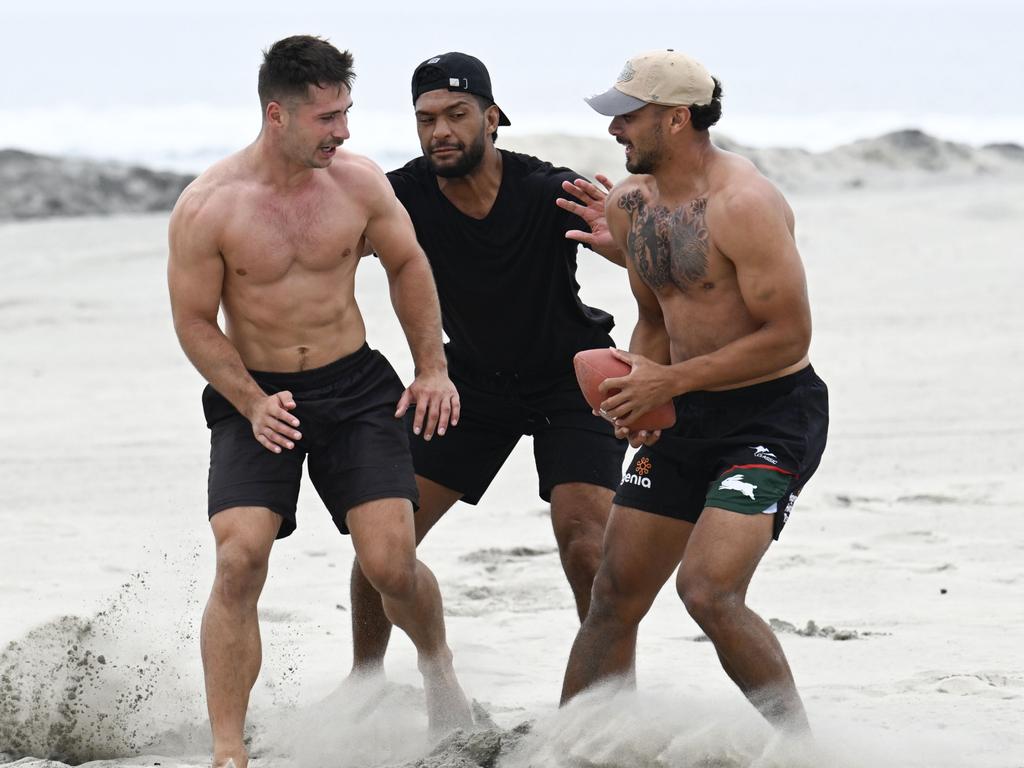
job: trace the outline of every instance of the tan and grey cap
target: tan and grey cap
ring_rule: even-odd
[[[617,116],[637,110],[649,103],[671,106],[707,105],[711,103],[715,86],[714,80],[702,64],[688,56],[670,49],[653,51],[634,56],[627,61],[613,87],[602,93],[584,99],[598,113],[608,116]]]

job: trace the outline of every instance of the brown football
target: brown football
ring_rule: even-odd
[[[631,369],[629,365],[614,357],[611,350],[606,348],[579,351],[574,357],[574,368],[579,385],[586,400],[594,410],[599,410],[601,402],[619,391],[613,389],[604,394],[599,393],[598,387],[608,378],[615,378],[627,375]],[[646,413],[630,426],[633,431],[667,429],[675,425],[676,419],[674,404],[669,401]]]

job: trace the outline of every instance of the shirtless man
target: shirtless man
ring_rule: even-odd
[[[496,147],[497,129],[511,122],[495,102],[488,71],[479,59],[458,51],[429,57],[413,70],[412,95],[422,155],[386,175],[408,212],[432,267],[440,297],[450,374],[462,397],[461,423],[442,440],[414,441],[412,449],[421,502],[415,516],[418,541],[458,502],[476,506],[522,436],[532,437],[540,498],[547,502],[563,568],[572,591],[580,621],[586,615],[614,489],[620,480],[625,443],[615,438],[611,425],[593,414],[583,398],[572,370],[573,355],[581,349],[611,346],[612,316],[581,301],[576,276],[578,241],[622,267],[625,255],[613,244],[602,219],[605,192],[571,171],[530,156]],[[391,628],[378,597],[356,561],[352,577],[353,674],[381,673]]]
[[[676,570],[676,589],[687,610],[713,643],[725,671],[766,718],[780,729],[804,732],[809,725],[788,664],[772,629],[745,604],[746,592],[757,565],[786,522],[799,492],[818,466],[827,434],[827,390],[808,362],[811,322],[803,267],[795,245],[793,213],[781,194],[748,160],[714,147],[707,131],[721,115],[721,86],[697,61],[674,51],[656,51],[629,59],[613,89],[586,100],[597,112],[613,117],[608,130],[625,149],[629,177],[614,188],[605,207],[609,230],[624,251],[639,316],[628,351],[616,355],[633,367],[628,375],[603,382],[602,390],[619,389],[602,403],[602,411],[637,450],[615,497],[590,610],[573,646],[564,681],[562,703],[599,680],[622,675],[630,685],[638,624],[671,573]],[[678,425],[664,433],[630,430],[636,417],[674,397]]]
[[[387,617],[407,633],[417,648],[432,729],[470,722],[469,708],[455,677],[445,635],[441,598],[433,574],[416,559],[413,507],[418,495],[402,415],[415,403],[415,422],[425,437],[443,433],[459,411],[458,394],[448,377],[442,345],[438,300],[428,264],[408,218],[382,172],[368,160],[339,148],[348,135],[347,114],[351,105],[352,57],[317,37],[299,36],[278,41],[265,54],[258,87],[263,114],[261,133],[251,145],[211,167],[184,191],[170,219],[168,276],[175,329],[185,354],[209,383],[202,400],[212,439],[208,513],[216,544],[216,577],[203,619],[201,640],[215,766],[247,766],[243,729],[249,694],[262,662],[257,607],[273,542],[294,532],[296,503],[303,461],[308,453],[310,478],[342,533],[350,533],[363,572],[382,596]],[[417,371],[415,381],[406,389],[383,356],[366,345],[365,326],[354,296],[354,277],[364,239],[372,239],[388,276],[393,304],[407,338]],[[226,332],[217,325],[218,308],[224,311]]]

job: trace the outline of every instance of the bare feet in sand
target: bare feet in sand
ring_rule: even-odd
[[[473,724],[472,712],[468,701],[457,680],[451,661],[439,661],[418,664],[423,676],[429,730],[434,737],[441,736],[459,728],[470,728]]]

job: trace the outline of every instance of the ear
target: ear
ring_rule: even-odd
[[[279,128],[286,126],[288,118],[288,113],[286,108],[280,102],[272,100],[268,103],[264,113],[264,119],[267,124],[276,126]]]
[[[686,125],[690,124],[691,120],[691,113],[689,108],[685,106],[679,106],[672,108],[669,127],[671,133],[676,133],[684,129]]]
[[[491,105],[484,111],[485,123],[485,127],[487,136],[491,136],[498,128],[500,109],[495,105]]]

